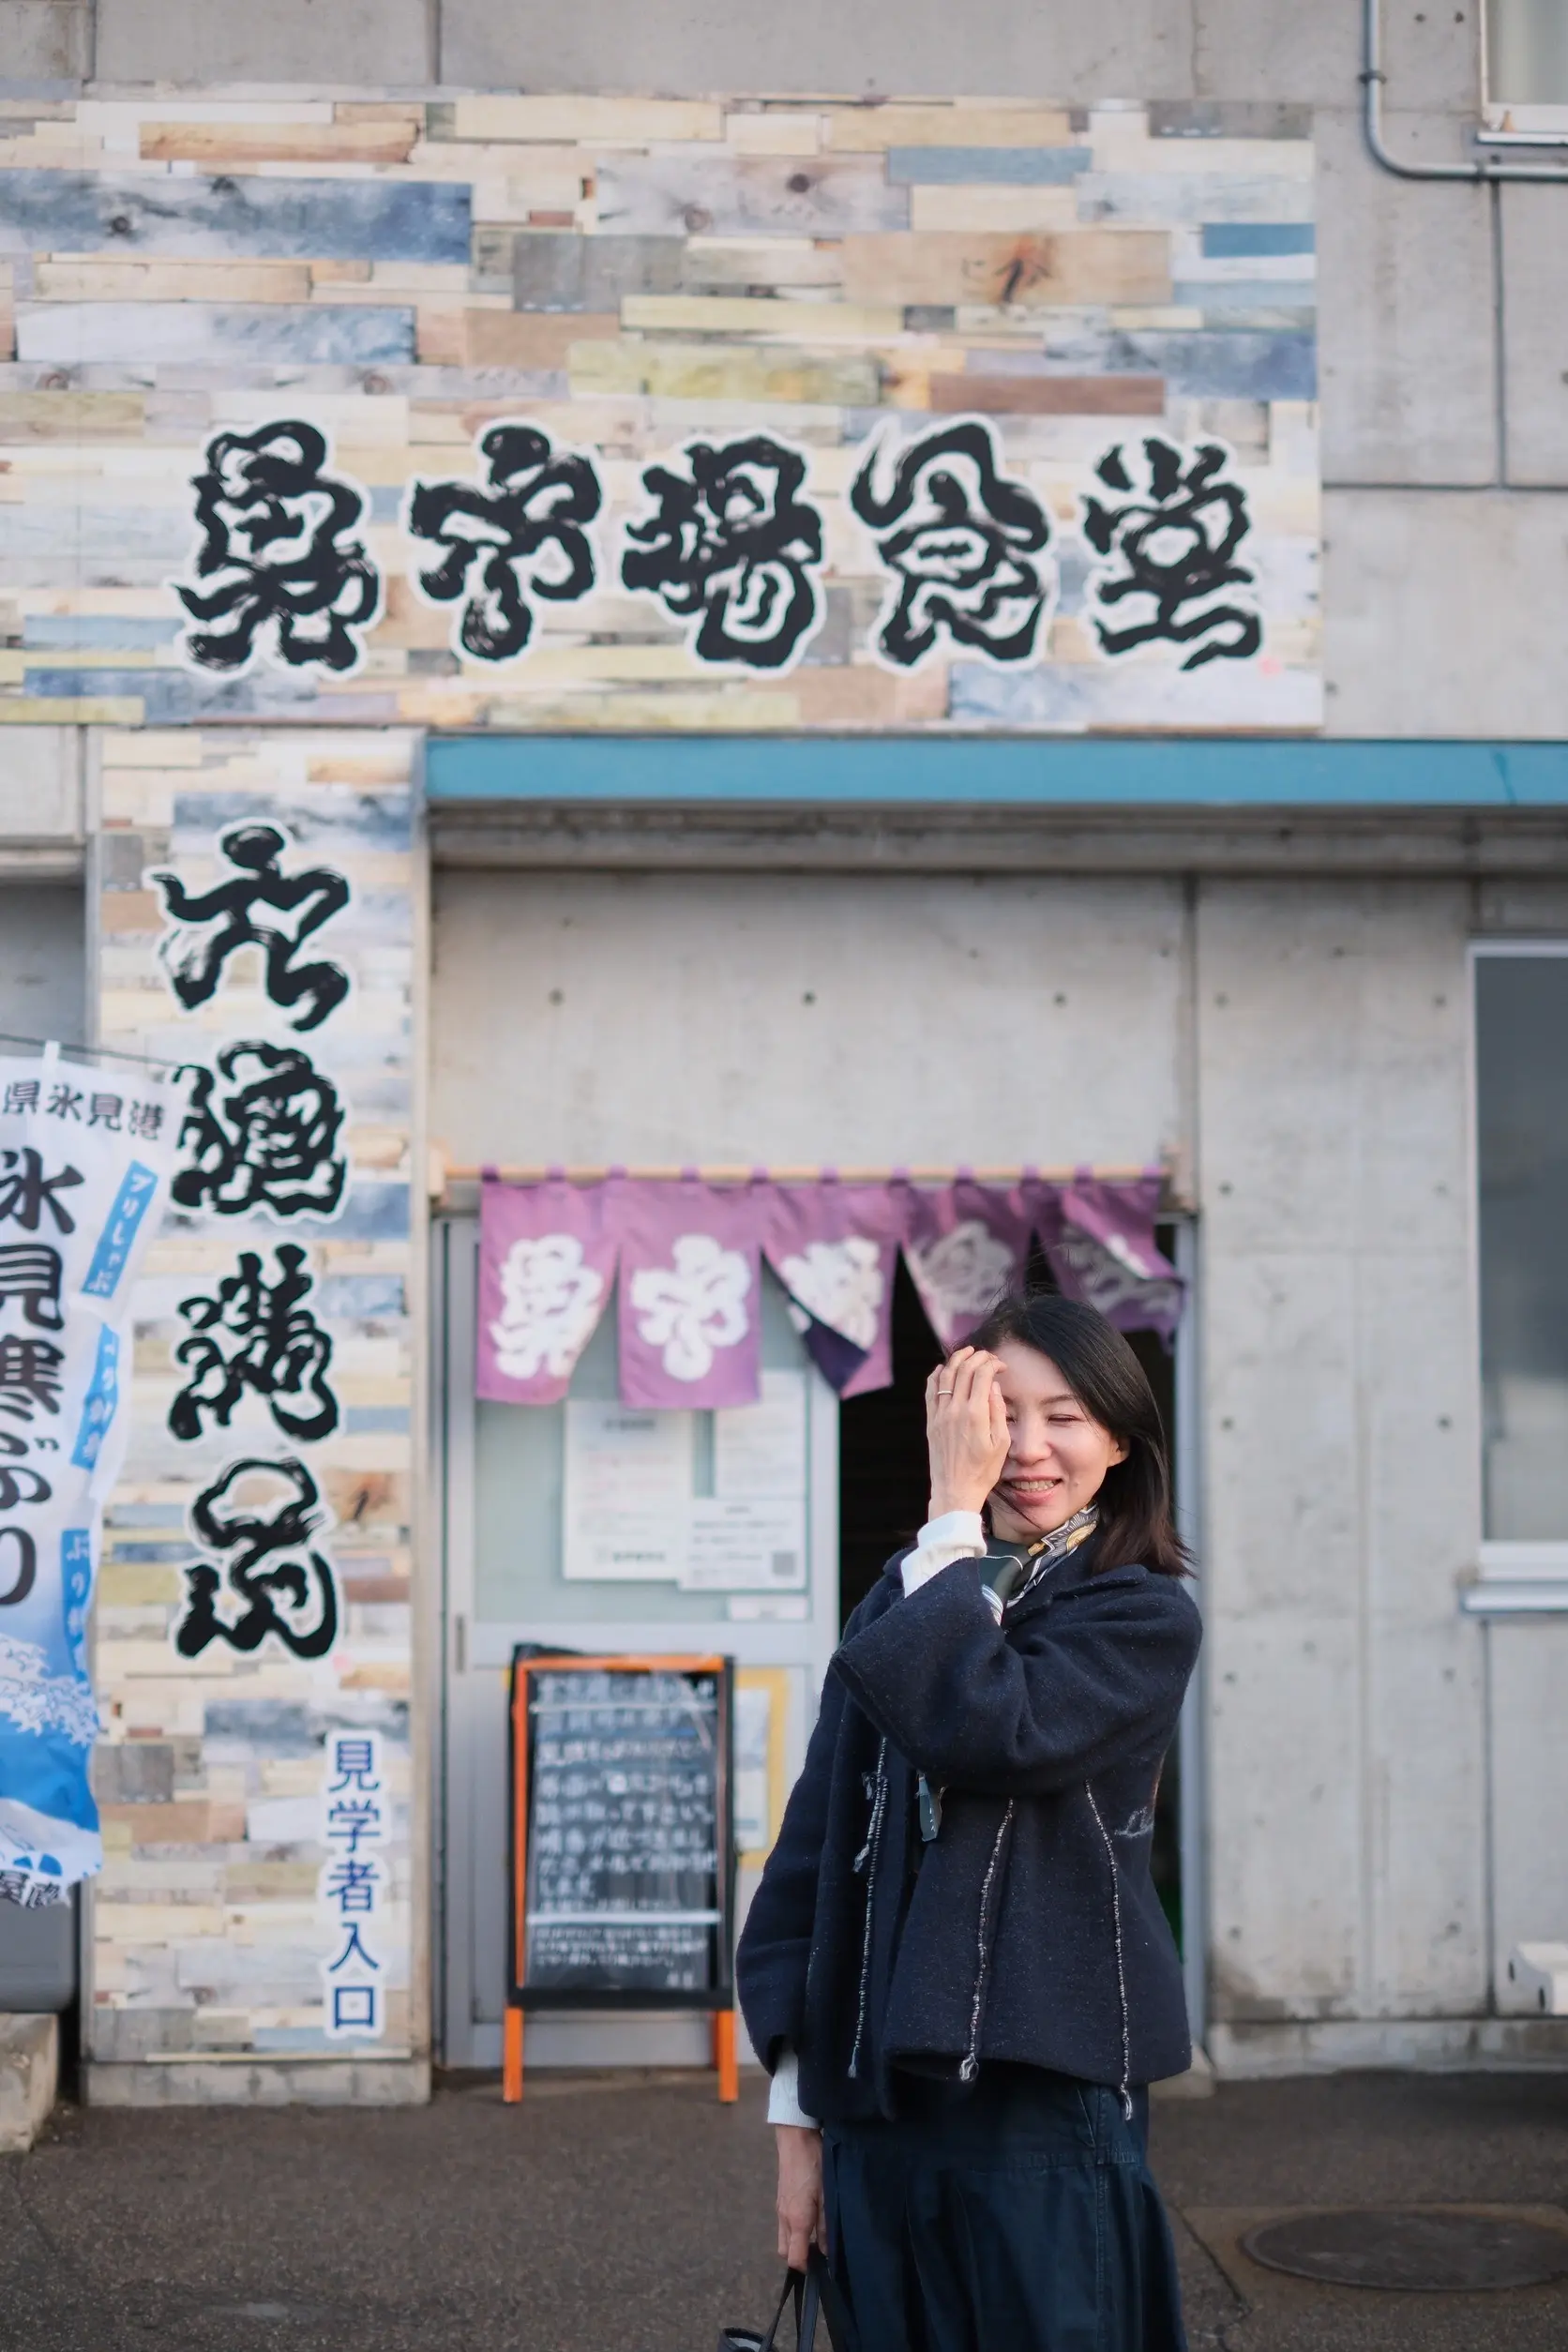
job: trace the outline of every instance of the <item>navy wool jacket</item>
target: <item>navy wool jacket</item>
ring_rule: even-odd
[[[1022,2062],[1122,2089],[1184,2072],[1191,2052],[1180,1962],[1149,1874],[1155,1790],[1201,1640],[1199,1611],[1180,1580],[1133,1565],[1094,1576],[1093,1540],[1069,1556],[997,1624],[976,1560],[957,1560],[906,1598],[897,1554],[852,1617],[827,1673],[817,1726],[738,1947],[737,1993],[752,2043],[771,2073],[785,2043],[798,2052],[801,2104],[823,2121],[895,2113],[897,2069],[972,2079],[984,2062]],[[923,1844],[916,1803],[918,1773],[941,1795],[938,1835]]]

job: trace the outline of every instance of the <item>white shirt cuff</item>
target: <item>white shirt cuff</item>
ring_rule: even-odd
[[[801,2108],[798,2098],[798,2058],[796,2053],[786,2045],[781,2052],[772,2078],[767,2118],[769,2123],[810,2129],[818,2128],[818,2119],[808,2115]]]
[[[927,1523],[921,1530],[915,1549],[902,1561],[901,1576],[906,1597],[912,1594],[958,1558],[984,1557],[987,1540],[979,1512],[951,1511]]]

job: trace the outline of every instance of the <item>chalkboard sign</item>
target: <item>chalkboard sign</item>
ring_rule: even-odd
[[[732,1666],[723,1657],[558,1655],[520,1649],[514,1654],[511,1700],[512,1790],[511,2007],[518,2011],[612,2009],[732,2011]]]

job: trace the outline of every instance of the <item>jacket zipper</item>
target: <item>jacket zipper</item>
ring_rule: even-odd
[[[1117,1978],[1120,2006],[1122,2058],[1121,2078],[1118,2088],[1125,2119],[1131,2121],[1133,2110],[1130,2089],[1130,2026],[1124,1969],[1119,1873],[1113,1843],[1108,1832],[1091,1785],[1086,1781],[1084,1787],[1089,1805],[1105,1848],[1110,1872]]]
[[[1016,1802],[1009,1799],[995,1839],[981,1891],[977,1937],[977,1966],[972,2003],[968,2048],[959,2069],[959,2080],[966,2084],[973,2083],[979,2071],[979,2049],[990,1960],[988,1935],[991,1892],[996,1879],[1005,1842],[1015,1816]]]
[[[865,1871],[867,1882],[863,1934],[863,1948],[854,2037],[847,2072],[850,2079],[858,2079],[860,2057],[866,2026],[872,1952],[873,1911],[877,1859],[888,1791],[888,1779],[886,1770],[887,1741],[885,1735],[881,1741],[874,1775],[867,1784],[870,1809],[867,1839],[852,1863],[855,1874]]]

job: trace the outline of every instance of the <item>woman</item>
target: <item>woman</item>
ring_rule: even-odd
[[[1146,2164],[1147,2084],[1191,2062],[1179,1961],[1149,1875],[1155,1791],[1200,1641],[1198,1611],[1184,1589],[1158,1409],[1131,1348],[1093,1309],[1053,1295],[1004,1301],[927,1384],[931,1512],[914,1548],[895,1557],[852,1619],[827,1677],[818,1724],[739,1946],[738,1990],[752,2043],[774,2074],[770,2118],[777,2126],[779,2251],[800,2268],[812,2242],[823,2248],[851,2305],[863,2352],[1183,2352],[1184,2341],[1169,2232]]]

